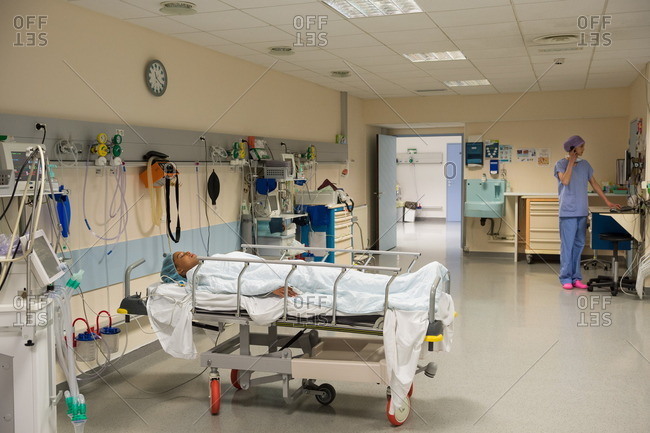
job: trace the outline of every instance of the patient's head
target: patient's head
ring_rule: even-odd
[[[163,261],[162,267],[160,275],[163,282],[170,282],[187,281],[186,278],[187,272],[199,263],[196,254],[188,252],[176,252],[171,255],[166,255]]]

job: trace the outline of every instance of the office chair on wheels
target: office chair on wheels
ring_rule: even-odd
[[[635,281],[627,277],[619,278],[618,273],[618,258],[619,242],[630,242],[633,238],[629,234],[615,233],[602,233],[598,235],[601,240],[611,242],[613,246],[613,254],[611,266],[612,271],[611,275],[600,275],[596,278],[593,278],[588,281],[588,291],[591,292],[596,288],[606,287],[610,289],[612,296],[616,296],[620,287],[632,289],[635,289],[636,285]]]

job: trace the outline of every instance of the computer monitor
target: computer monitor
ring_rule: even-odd
[[[43,287],[53,283],[66,273],[61,268],[61,264],[43,230],[38,230],[34,233],[33,244],[33,249],[29,257],[30,262],[33,273],[37,279],[40,286]],[[27,249],[28,243],[30,238],[28,234],[20,238],[23,251]]]
[[[279,202],[279,197],[277,193],[277,191],[275,191],[268,194],[267,198],[269,205],[270,212],[270,216],[275,217],[279,216],[281,214],[281,210]]]
[[[19,178],[18,172],[31,153],[27,149],[35,146],[34,144],[10,142],[0,142],[1,149],[0,152],[0,169],[13,170],[15,182],[18,182],[17,191],[23,191],[26,189],[33,190],[37,177],[35,171],[32,175],[32,179],[27,186],[27,182],[32,164],[27,163]]]

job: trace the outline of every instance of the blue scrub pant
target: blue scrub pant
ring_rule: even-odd
[[[559,279],[561,284],[572,283],[582,279],[581,268],[580,264],[581,256],[585,243],[587,223],[587,216],[583,217],[559,217],[559,223],[561,246],[560,262],[561,263]]]

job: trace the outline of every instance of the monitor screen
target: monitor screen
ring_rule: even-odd
[[[51,282],[57,278],[55,278],[61,271],[59,265],[59,261],[56,255],[53,254],[49,244],[45,237],[41,236],[37,236],[34,241],[33,246],[33,252],[42,265],[46,275]]]
[[[63,276],[65,272],[61,269],[60,262],[43,230],[38,230],[33,234],[32,251],[29,257],[32,267],[32,271],[41,287],[54,283],[59,278]],[[20,238],[23,250],[26,250],[30,237],[28,234]]]
[[[13,150],[9,153],[11,153],[11,158],[13,165],[14,174],[17,181],[26,181],[29,175],[29,165],[25,167],[19,179],[18,177],[18,172],[25,162],[27,158],[27,151],[19,151]],[[35,172],[33,178],[35,181]]]
[[[278,199],[277,195],[270,195],[268,196],[270,204],[270,208],[272,212],[279,210],[279,206]]]

